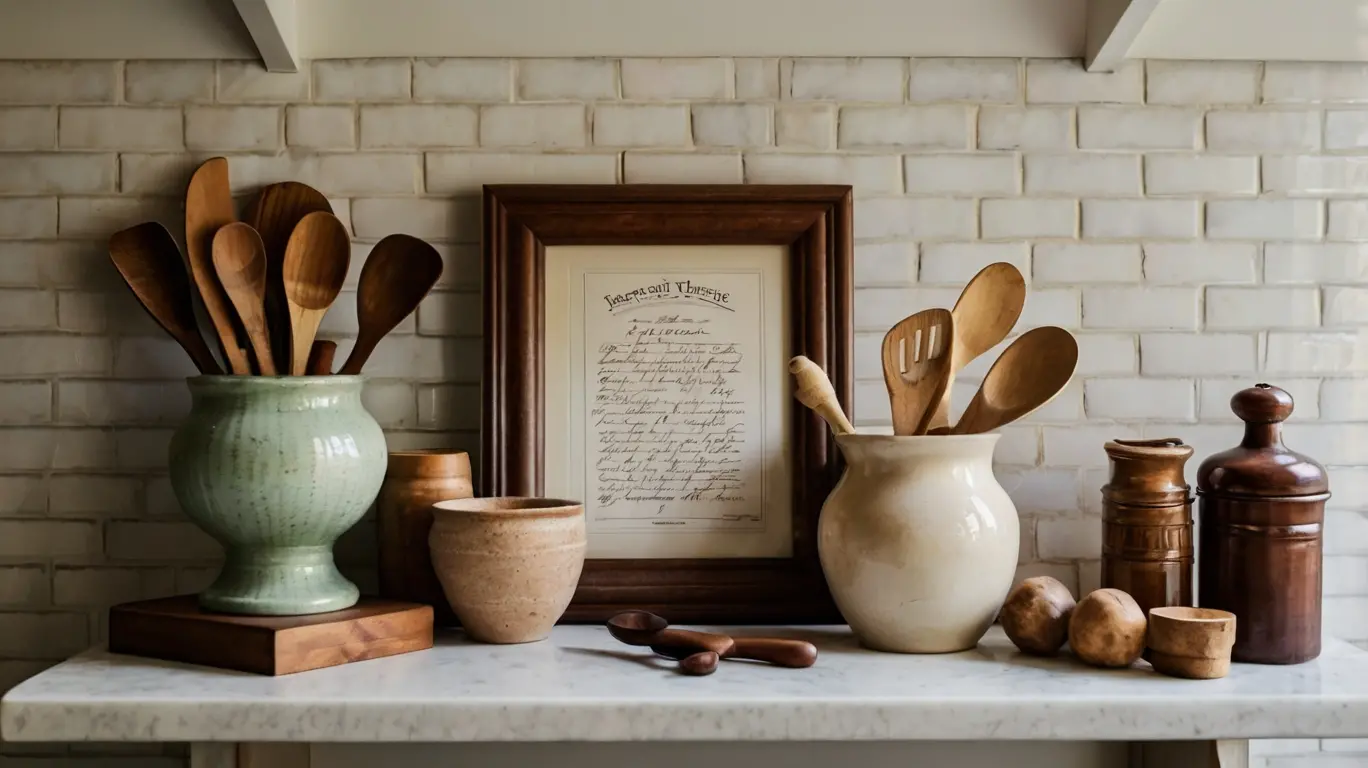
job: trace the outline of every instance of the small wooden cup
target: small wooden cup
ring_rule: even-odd
[[[1171,676],[1193,679],[1215,679],[1225,677],[1229,671],[1236,629],[1236,616],[1229,612],[1215,609],[1172,606],[1153,608],[1149,614],[1146,658],[1157,672]]]

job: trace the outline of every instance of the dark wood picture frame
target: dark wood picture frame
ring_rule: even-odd
[[[561,245],[683,245],[746,244],[787,246],[789,256],[791,355],[804,354],[826,370],[845,409],[850,410],[852,387],[852,199],[849,185],[491,185],[484,187],[483,226],[484,309],[484,408],[482,420],[481,489],[482,495],[541,495],[544,469],[543,391],[545,247]],[[840,475],[839,452],[825,424],[811,411],[795,403],[792,409],[793,554],[791,558],[704,559],[594,559],[587,562],[565,621],[599,621],[631,607],[659,612],[673,622],[840,622],[820,568],[816,535],[819,510]]]

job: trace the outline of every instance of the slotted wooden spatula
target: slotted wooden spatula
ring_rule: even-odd
[[[937,308],[924,310],[908,317],[893,326],[885,336],[882,345],[883,372],[890,399],[894,433],[901,436],[925,434],[936,407],[949,383],[949,374],[951,362],[950,347],[953,336],[953,319],[949,310]]]

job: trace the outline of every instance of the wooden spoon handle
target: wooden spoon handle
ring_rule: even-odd
[[[725,635],[687,630],[665,629],[655,634],[651,639],[650,647],[657,653],[671,658],[680,659],[702,651],[711,651],[722,656],[728,655],[732,650],[734,643],[733,639]]]
[[[306,375],[331,375],[337,346],[335,341],[325,340],[315,340],[312,345],[306,366]]]
[[[817,648],[811,643],[799,640],[772,638],[754,638],[740,637],[734,639],[733,649],[730,653],[724,654],[724,658],[748,659],[767,662],[779,666],[793,668],[809,668],[815,663],[817,656]]]
[[[827,422],[833,433],[838,435],[854,433],[855,429],[843,412],[830,381],[826,374],[809,358],[800,355],[791,359],[789,369],[796,381],[795,397],[803,404],[811,409]]]

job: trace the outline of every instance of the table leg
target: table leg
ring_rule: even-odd
[[[311,768],[310,743],[192,743],[190,754],[190,768]]]
[[[1250,768],[1249,740],[1229,740],[1166,742],[1136,742],[1131,745],[1129,756],[1129,768],[1170,768],[1177,765],[1186,768]]]

